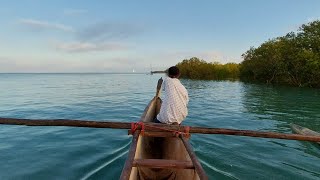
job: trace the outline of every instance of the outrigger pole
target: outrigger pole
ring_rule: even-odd
[[[46,120],[42,119],[28,119],[6,118],[0,118],[0,124],[11,125],[41,126],[61,126],[78,127],[101,128],[126,129],[131,129],[132,123],[128,122],[118,122],[98,121],[84,120],[62,119],[50,119]],[[266,138],[284,139],[291,140],[296,140],[316,142],[320,142],[320,136],[314,136],[294,134],[290,134],[271,132],[266,132],[247,130],[228,129],[222,128],[212,128],[196,127],[190,126],[189,133],[206,134],[216,134],[227,135],[244,136]],[[144,131],[156,132],[177,131],[183,130],[189,126],[171,125],[156,123],[144,123]],[[141,131],[141,125],[136,129]],[[166,130],[160,130],[164,128]]]

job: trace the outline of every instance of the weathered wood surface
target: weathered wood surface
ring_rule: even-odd
[[[156,97],[155,95],[156,98],[160,96],[161,88],[163,80],[161,77],[158,81],[156,91]]]
[[[80,127],[101,128],[105,128],[126,129],[130,129],[131,127],[131,123],[125,122],[115,122],[101,121],[81,120],[61,119],[26,119],[6,118],[0,118],[0,124],[15,125],[37,126],[61,126]]]
[[[151,74],[164,73],[166,73],[166,71],[151,71]]]
[[[133,165],[133,163],[137,147],[138,140],[140,132],[138,129],[133,135],[133,137],[130,149],[123,169],[121,175],[119,179],[122,180],[129,180],[131,172]]]
[[[159,131],[146,131],[142,134],[140,134],[141,136],[156,137],[163,137],[170,138],[170,137],[174,138],[178,137],[176,136],[178,135],[173,132]],[[189,134],[185,134],[182,136],[188,137],[186,138],[190,138],[191,135]],[[132,133],[133,135],[132,130],[128,130],[128,135],[132,135]]]
[[[200,179],[201,180],[208,180],[208,177],[205,172],[201,165],[201,164],[198,159],[194,151],[193,150],[191,145],[187,139],[180,135],[180,138],[182,141],[191,159],[193,164]]]
[[[131,129],[131,122],[117,122],[99,121],[77,120],[58,119],[44,120],[40,119],[34,120],[27,119],[5,118],[0,118],[0,124],[15,125],[40,126],[64,126],[79,127],[102,128],[130,129]],[[265,132],[246,130],[227,129],[221,128],[214,128],[194,127],[190,127],[190,133],[209,134],[236,135],[234,136],[245,136],[265,138],[287,139],[290,140],[300,140],[305,141],[320,142],[320,136],[315,136],[295,134],[289,134],[270,132]],[[155,123],[145,123],[145,131],[160,131],[156,128],[164,128],[170,130],[183,130],[185,126],[174,125],[170,125]],[[138,130],[142,129],[139,126]]]
[[[134,159],[133,166],[136,167],[143,167],[167,169],[193,169],[195,168],[192,163],[191,161],[177,160],[156,159],[155,159],[136,159],[135,161]]]
[[[179,167],[174,163],[177,163],[181,165],[180,161],[187,161],[192,162],[180,138],[174,137],[176,138],[158,137],[152,137],[158,133],[157,129],[149,128],[149,124],[153,124],[155,118],[161,106],[161,99],[157,96],[161,93],[157,93],[156,95],[150,102],[146,108],[140,119],[140,122],[143,122],[145,128],[144,135],[140,134],[134,162],[141,164],[136,167],[133,167],[130,177],[130,180],[137,180],[160,179],[190,180],[199,180],[199,177],[196,172],[194,168],[190,169],[178,168],[166,168],[169,164],[165,164],[162,162],[172,162],[171,166]],[[171,134],[166,131],[162,131],[161,134]],[[157,161],[150,162],[150,159],[157,159]],[[160,127],[163,124],[156,124]],[[157,90],[160,90],[160,86],[158,86]],[[146,129],[154,129],[151,131]]]
[[[293,132],[298,134],[312,136],[320,136],[320,133],[312,130],[305,127],[294,124],[290,124],[290,126]],[[319,142],[316,143],[320,144],[320,140]]]

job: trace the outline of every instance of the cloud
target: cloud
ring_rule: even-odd
[[[142,29],[136,25],[123,23],[98,23],[86,28],[81,31],[78,32],[77,37],[79,40],[86,41],[102,42],[106,41],[115,40],[120,40],[126,38],[128,38],[136,35],[142,32]]]
[[[43,72],[48,73],[71,72],[132,72],[132,69],[134,69],[138,72],[146,72],[144,69],[140,68],[143,65],[138,63],[130,57],[122,56],[124,57],[110,57],[104,58],[98,57],[93,57],[81,59],[81,58],[75,56],[69,57],[61,56],[60,58],[44,57],[33,57],[29,56],[5,57],[0,57],[0,73],[23,73],[21,72],[30,73],[39,73]]]
[[[20,19],[19,23],[25,26],[37,31],[50,30],[56,30],[68,32],[73,32],[70,40],[62,39],[54,42],[48,43],[56,50],[71,53],[80,53],[101,51],[114,51],[125,50],[129,49],[128,42],[124,42],[123,39],[134,36],[142,32],[142,29],[136,25],[124,23],[109,23],[107,22],[94,24],[85,28],[76,31],[70,26],[62,24],[56,23],[52,23],[48,21],[42,21],[34,19]],[[87,10],[73,9],[69,9],[64,12],[68,14],[79,13],[85,13]]]
[[[128,44],[121,41],[126,38],[133,37],[143,31],[137,25],[122,23],[109,23],[103,22],[105,23],[98,23],[87,27],[82,30],[78,31],[75,35],[73,42],[55,42],[54,46],[56,50],[60,50],[66,52],[74,52],[72,53],[81,52],[104,51],[112,51],[125,50],[129,49]]]
[[[29,62],[19,60],[15,58],[9,57],[0,57],[0,65],[1,63],[0,69],[0,73],[6,73],[23,72],[27,72],[32,69],[33,69],[35,65],[33,64],[27,63]]]
[[[64,15],[73,16],[75,16],[87,13],[89,11],[82,9],[65,9],[63,12]]]
[[[57,43],[55,46],[56,49],[68,52],[82,52],[101,51],[109,51],[124,50],[128,48],[127,46],[121,44],[113,43],[100,43],[102,44],[97,43],[79,42],[71,42],[69,43]]]
[[[58,30],[68,32],[75,32],[75,30],[70,26],[65,25],[57,23],[53,23],[45,21],[43,21],[32,19],[20,19],[19,22],[21,24],[31,28],[35,30]]]

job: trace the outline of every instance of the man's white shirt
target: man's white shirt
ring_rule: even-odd
[[[163,89],[163,100],[159,114],[158,113],[157,118],[160,122],[169,124],[176,123],[180,124],[186,117],[188,113],[187,105],[189,100],[188,93],[186,89],[181,83],[179,79],[175,78],[166,77],[164,80],[162,85]]]

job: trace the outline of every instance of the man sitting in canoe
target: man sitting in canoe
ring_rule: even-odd
[[[180,77],[180,72],[178,68],[179,67],[173,66],[168,69],[167,73],[168,77],[165,78],[162,85],[164,93],[163,94],[163,102],[162,102],[159,114],[157,116],[155,121],[159,123],[174,124],[181,124],[181,123],[186,117],[188,113],[187,105],[189,100],[188,93],[185,87],[183,86],[178,78]]]

